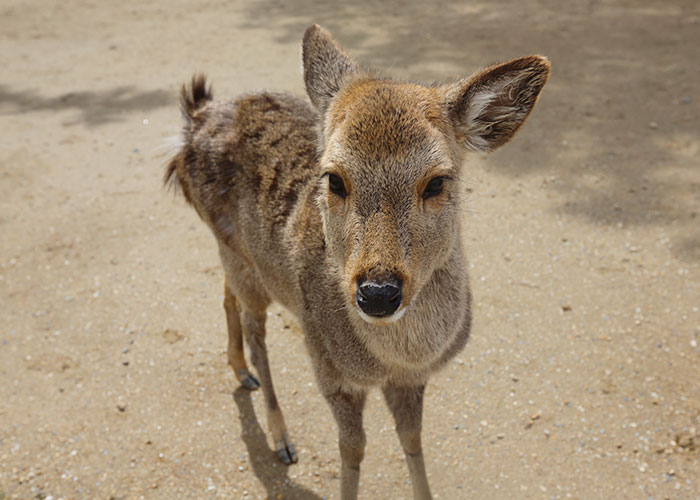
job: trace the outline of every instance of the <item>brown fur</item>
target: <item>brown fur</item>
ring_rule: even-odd
[[[198,76],[182,91],[181,106],[185,118],[184,145],[167,167],[166,179],[181,185],[184,195],[215,234],[226,276],[224,304],[229,332],[228,360],[242,384],[252,390],[262,384],[268,410],[268,423],[280,457],[287,464],[297,459],[275,396],[265,346],[265,310],[272,300],[280,302],[299,318],[319,385],[337,420],[342,463],[341,498],[356,498],[365,440],[361,417],[366,393],[373,386],[382,387],[404,448],[416,498],[431,498],[420,445],[423,392],[429,376],[448,362],[466,344],[471,324],[470,295],[461,240],[459,182],[465,150],[492,150],[511,138],[530,112],[549,73],[547,59],[532,56],[497,65],[453,85],[425,86],[377,78],[360,69],[324,30],[314,25],[307,30],[303,44],[304,78],[311,103],[286,94],[262,92],[223,102],[214,101],[203,77]],[[395,275],[404,284],[400,308],[386,319],[362,315],[355,301],[359,279],[382,280]],[[342,178],[346,197],[330,192],[328,173]],[[426,186],[437,177],[445,178],[441,192],[424,197]],[[243,353],[243,338],[250,347],[251,360],[261,381],[249,372]]]

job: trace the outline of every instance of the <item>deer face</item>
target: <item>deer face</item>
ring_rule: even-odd
[[[328,251],[340,271],[347,302],[365,320],[380,324],[398,320],[435,269],[443,264],[452,250],[459,232],[457,214],[459,164],[446,131],[447,125],[434,90],[423,87],[376,80],[358,80],[344,89],[330,108],[327,120],[327,138],[321,160],[321,174],[318,204],[321,212]]]

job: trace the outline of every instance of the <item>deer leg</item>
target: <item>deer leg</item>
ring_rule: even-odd
[[[341,458],[341,500],[357,500],[360,470],[360,465],[363,460],[366,440],[362,424],[362,414],[367,393],[350,393],[340,390],[326,396],[338,426],[339,434],[339,446]]]
[[[297,463],[297,456],[294,445],[289,437],[283,415],[279,407],[273,385],[268,359],[265,338],[265,310],[259,313],[252,313],[243,307],[241,313],[243,331],[251,352],[251,361],[255,367],[261,383],[266,404],[268,425],[279,459],[286,464]]]
[[[237,300],[235,296],[230,290],[228,286],[225,286],[224,301],[224,305],[228,330],[228,347],[227,352],[229,364],[233,370],[236,377],[244,388],[251,390],[255,390],[260,387],[260,383],[256,377],[250,373],[245,358],[243,344],[243,338],[240,320],[240,308]]]
[[[425,385],[414,387],[399,387],[390,385],[383,388],[384,395],[387,405],[394,417],[397,433],[405,454],[413,488],[414,500],[432,500],[425,468],[421,444],[421,427],[424,389]]]

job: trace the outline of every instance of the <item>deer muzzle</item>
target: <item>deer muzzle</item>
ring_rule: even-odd
[[[396,275],[391,275],[383,279],[372,279],[362,278],[358,280],[356,296],[356,302],[361,311],[369,316],[379,318],[390,316],[400,307],[402,299],[402,282]]]

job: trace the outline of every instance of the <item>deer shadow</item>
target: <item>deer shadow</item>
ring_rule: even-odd
[[[325,500],[313,492],[296,483],[288,477],[288,467],[279,462],[275,452],[268,445],[265,433],[256,416],[250,392],[240,386],[233,394],[233,398],[237,406],[241,429],[241,437],[247,449],[252,470],[255,475],[265,487],[268,499],[287,498],[303,500]]]

